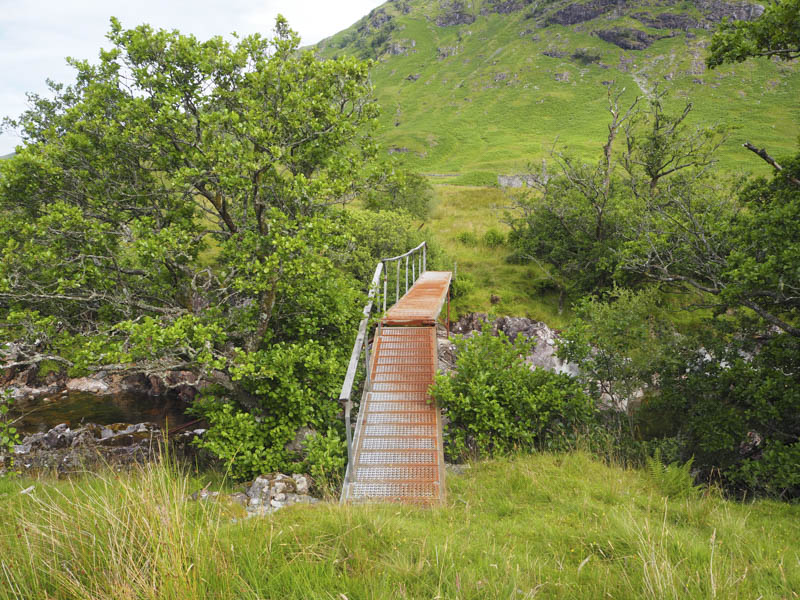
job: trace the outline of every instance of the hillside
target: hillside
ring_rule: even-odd
[[[737,128],[722,151],[723,165],[732,170],[763,168],[740,146],[745,139],[769,148],[776,156],[790,152],[796,143],[800,118],[800,69],[796,63],[780,63],[762,59],[709,71],[703,62],[713,27],[724,18],[755,19],[764,9],[755,3],[700,0],[696,2],[591,0],[587,2],[514,0],[390,0],[348,29],[320,42],[317,50],[326,57],[345,53],[378,60],[372,75],[381,108],[380,135],[390,150],[414,168],[447,182],[481,184],[496,183],[498,174],[520,173],[529,161],[543,157],[555,141],[586,157],[596,154],[606,126],[607,88],[612,82],[626,89],[627,98],[650,94],[657,84],[670,89],[670,102],[677,106],[689,98],[695,106],[694,123],[724,122]]]

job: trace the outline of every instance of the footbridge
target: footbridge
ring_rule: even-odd
[[[441,413],[428,394],[428,388],[433,383],[438,361],[436,333],[437,321],[449,297],[451,272],[427,271],[427,246],[425,242],[403,255],[380,260],[376,268],[340,397],[345,408],[348,454],[348,463],[340,502],[387,501],[429,504],[443,502],[445,495]],[[356,375],[363,360],[365,374],[355,430],[352,429],[352,399]],[[382,314],[370,340],[373,308]],[[387,307],[387,300],[394,295],[394,304]]]

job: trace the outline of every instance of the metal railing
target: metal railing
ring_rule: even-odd
[[[387,308],[388,287],[389,283],[388,264],[396,262],[395,277],[395,303],[400,299],[401,261],[405,264],[405,295],[419,276],[427,270],[427,243],[424,241],[415,248],[399,256],[381,259],[376,266],[368,293],[368,301],[363,310],[363,317],[359,325],[358,331],[339,398],[339,402],[344,404],[348,462],[345,484],[350,480],[353,448],[351,420],[352,406],[352,394],[359,363],[363,351],[366,376],[363,392],[364,397],[371,389],[370,346],[367,333],[370,317],[377,299],[377,304],[385,312]]]

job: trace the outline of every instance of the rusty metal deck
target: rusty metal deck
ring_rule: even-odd
[[[452,273],[443,271],[427,271],[421,275],[404,296],[392,307],[388,310],[382,321],[385,326],[434,326],[447,297]]]
[[[387,500],[431,505],[444,499],[444,464],[443,460],[440,411],[430,402],[427,391],[433,380],[437,366],[436,327],[380,327],[373,345],[371,376],[371,390],[366,393],[360,409],[354,444],[354,458],[343,495],[344,501]]]

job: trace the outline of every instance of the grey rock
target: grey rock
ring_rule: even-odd
[[[476,21],[476,17],[470,10],[470,5],[464,0],[440,0],[440,7],[442,12],[438,15],[435,22],[437,26],[442,27],[470,24]]]
[[[75,392],[82,392],[98,394],[102,395],[108,392],[109,388],[108,384],[99,379],[84,377],[82,378],[68,379],[66,386],[68,391]]]
[[[296,474],[292,476],[296,485],[296,489],[298,494],[307,494],[310,488],[309,479],[303,475]]]
[[[629,50],[642,50],[647,48],[658,38],[638,29],[623,27],[618,27],[606,30],[598,30],[594,32],[600,39],[613,44],[621,48]]]
[[[591,20],[601,15],[617,10],[625,5],[625,0],[592,0],[583,4],[573,3],[552,14],[547,20],[547,24],[573,25]]]
[[[310,436],[316,435],[316,431],[312,427],[302,426],[297,431],[294,440],[285,445],[285,450],[292,452],[302,452],[305,446],[304,441]]]

